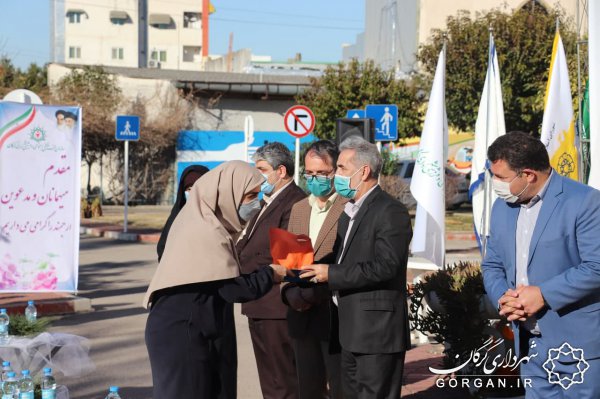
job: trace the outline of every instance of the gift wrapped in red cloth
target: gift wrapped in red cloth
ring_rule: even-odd
[[[314,258],[314,253],[311,240],[307,235],[299,235],[291,233],[283,229],[275,228],[271,228],[269,232],[270,240],[270,249],[274,264],[283,265],[288,269],[300,272],[300,268],[305,265],[309,265],[313,264]]]

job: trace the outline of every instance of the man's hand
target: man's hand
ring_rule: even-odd
[[[306,271],[299,276],[306,279],[310,278],[310,281],[314,283],[324,283],[328,281],[328,272],[329,264],[314,264],[312,265],[306,265],[301,267],[301,269]]]
[[[545,305],[544,299],[542,295],[541,290],[538,286],[533,286],[521,286],[517,288],[518,297],[517,300],[520,305],[525,312],[527,316],[531,316],[541,310]]]
[[[500,309],[499,310],[499,314],[506,317],[510,321],[518,320],[521,321],[526,321],[525,312],[522,304],[518,300],[518,290],[509,289],[505,293],[499,300]]]

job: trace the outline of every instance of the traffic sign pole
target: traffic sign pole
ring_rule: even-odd
[[[299,182],[300,154],[300,138],[304,137],[311,133],[315,126],[315,119],[314,114],[308,107],[301,105],[297,105],[288,109],[284,115],[284,126],[287,132],[295,138],[295,167],[294,180],[297,185]]]
[[[299,182],[299,178],[300,158],[300,139],[296,137],[295,142],[295,169],[294,180],[297,185]]]
[[[128,203],[129,195],[128,191],[129,159],[129,141],[133,140],[136,141],[140,139],[140,125],[139,116],[129,115],[119,115],[116,118],[115,139],[120,141],[124,141],[124,215],[123,232],[127,234],[128,228]]]
[[[244,124],[244,156],[245,162],[249,162],[249,158],[248,154],[249,148],[249,143],[250,137],[252,137],[254,133],[254,123],[253,118],[251,115],[247,115],[245,119]]]
[[[125,153],[124,160],[125,164],[124,165],[124,229],[124,233],[127,233],[128,229],[128,171],[129,149],[129,142],[127,139],[124,143],[124,155]]]

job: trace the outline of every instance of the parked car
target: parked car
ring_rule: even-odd
[[[446,186],[446,209],[455,209],[459,207],[464,203],[469,202],[469,175],[456,172],[446,166],[445,168]],[[411,193],[409,188],[412,178],[416,161],[414,160],[402,160],[398,162],[397,175],[401,177],[408,186],[402,193],[400,200],[409,208],[415,208],[417,203]]]

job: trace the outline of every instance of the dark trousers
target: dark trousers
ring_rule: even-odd
[[[283,319],[272,320],[268,319],[255,319],[249,318],[249,328],[258,369],[262,394],[265,399],[298,399],[298,386],[294,354],[290,337],[288,333],[287,320]]]
[[[343,393],[345,399],[396,399],[400,398],[405,352],[400,352],[388,354],[360,354],[342,350],[341,358]]]
[[[297,373],[298,377],[299,395],[300,399],[342,399],[341,375],[340,373],[341,365],[341,354],[329,354],[329,342],[311,338],[304,338],[300,339],[292,339],[296,360]]]
[[[207,312],[193,311],[196,294],[177,294],[162,297],[153,307],[146,323],[145,339],[151,366],[153,382],[153,398],[201,399],[235,399],[237,384],[237,362],[235,330],[232,323],[227,323],[229,328],[220,337],[206,338],[201,329],[208,323],[201,316]]]

